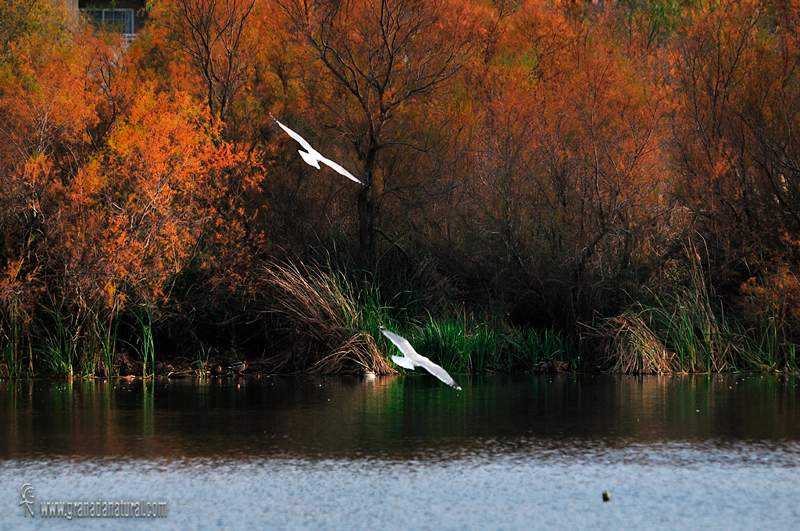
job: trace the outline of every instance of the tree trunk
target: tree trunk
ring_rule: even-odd
[[[374,204],[371,187],[368,186],[361,189],[358,194],[358,205],[359,241],[361,253],[366,256],[371,263],[375,255],[374,248],[374,239],[373,235],[374,219]]]

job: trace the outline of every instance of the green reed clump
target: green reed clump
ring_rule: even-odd
[[[507,357],[508,361],[508,371],[514,371],[518,370],[525,372],[536,370],[541,363],[553,360],[565,365],[575,367],[577,357],[575,353],[576,349],[572,345],[569,338],[566,334],[550,329],[539,330],[533,329],[514,329],[508,336],[509,349]]]
[[[676,354],[674,370],[682,372],[719,372],[734,368],[743,351],[740,331],[731,316],[726,316],[724,308],[714,302],[715,298],[711,287],[707,285],[699,266],[699,259],[695,259],[691,269],[691,281],[688,286],[678,288],[675,292],[656,297],[656,305],[650,309],[650,325],[668,348]]]
[[[74,374],[74,365],[77,355],[75,338],[73,332],[74,325],[71,318],[63,312],[61,305],[51,298],[51,307],[48,312],[50,318],[46,321],[41,338],[41,353],[45,363],[52,374],[71,378]]]
[[[487,371],[501,371],[507,369],[505,361],[506,341],[506,337],[501,334],[493,327],[486,323],[479,323],[472,328],[468,338],[468,371],[474,373],[481,373]]]
[[[49,304],[40,308],[39,317],[36,322],[36,337],[32,347],[36,353],[37,370],[41,373],[69,378],[76,376],[87,377],[100,375],[111,377],[119,375],[121,364],[130,365],[128,358],[119,348],[122,343],[129,343],[119,338],[120,315],[118,311],[119,303],[111,310],[104,311],[89,307],[71,307],[51,294]],[[31,375],[35,374],[32,366]]]
[[[136,345],[131,345],[137,353],[138,357],[142,362],[143,366],[143,376],[155,373],[155,349],[152,328],[152,310],[149,306],[143,305],[134,315],[138,325],[139,337]],[[203,362],[207,362],[206,358]]]
[[[600,338],[602,355],[601,364],[614,372],[640,373],[657,372],[720,372],[736,368],[747,355],[746,339],[740,327],[732,315],[727,315],[723,306],[717,303],[712,287],[707,284],[701,270],[699,257],[692,251],[688,284],[674,288],[673,292],[652,295],[650,304],[636,303],[617,316],[605,319],[595,331],[594,338]]]
[[[117,339],[118,321],[112,312],[107,322],[97,313],[92,313],[90,323],[90,336],[87,342],[87,352],[90,357],[94,357],[97,361],[96,365],[105,376],[110,377],[119,376],[119,370],[117,344]]]
[[[467,342],[467,337],[463,324],[453,319],[438,321],[429,316],[423,327],[409,338],[417,351],[441,366],[449,372],[458,373],[463,372],[467,365],[469,356]]]
[[[12,298],[7,302],[5,309],[2,330],[2,347],[3,357],[6,373],[12,378],[22,376],[21,350],[22,334],[22,320],[19,314],[17,302]]]
[[[703,295],[688,289],[682,289],[673,294],[667,294],[656,297],[657,304],[652,306],[638,303],[616,316],[604,320],[590,335],[600,340],[600,364],[613,372],[636,374],[646,374],[676,372],[720,372],[734,368],[744,352],[742,337],[734,322],[728,318]]]
[[[408,333],[408,337],[417,351],[450,372],[457,373],[469,372],[474,373],[503,369],[503,352],[505,348],[505,338],[486,323],[477,321],[474,316],[463,314],[437,320],[429,314],[423,325]]]
[[[741,341],[744,345],[743,352],[741,356],[743,363],[750,369],[762,371],[788,371],[795,372],[799,370],[796,357],[797,345],[790,341],[784,323],[777,316],[767,315],[759,326],[753,328],[741,334]]]
[[[797,371],[796,348],[793,331],[796,327],[798,313],[797,306],[797,296],[800,289],[800,281],[786,269],[782,268],[777,271],[763,274],[761,277],[749,279],[741,288],[746,300],[740,306],[748,326],[745,336],[747,343],[745,361],[753,370],[779,370]]]
[[[788,344],[786,348],[786,352],[787,370],[794,372],[798,372],[798,366],[796,356],[796,352],[797,346],[794,344]]]

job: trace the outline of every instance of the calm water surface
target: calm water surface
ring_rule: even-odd
[[[0,381],[0,529],[100,528],[145,529],[520,529],[543,528],[600,529],[800,529],[800,408],[797,378],[785,376],[690,376],[674,377],[546,376],[457,378],[465,391],[457,392],[429,376],[413,376],[364,380],[354,377],[277,377],[218,380],[94,381]],[[167,502],[166,519],[64,519],[40,517],[42,502],[114,502],[121,501]],[[31,484],[35,517],[26,516],[19,489]],[[601,500],[605,490],[612,495],[608,504]]]

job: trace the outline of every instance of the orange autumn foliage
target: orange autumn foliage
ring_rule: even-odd
[[[412,292],[408,285],[436,286],[461,300],[443,302],[439,292],[429,297],[439,309],[455,301],[487,308],[518,323],[574,328],[577,322],[626,306],[638,295],[670,283],[664,264],[675,260],[687,238],[705,241],[704,272],[754,320],[769,306],[795,321],[793,272],[800,266],[800,141],[800,4],[792,1],[726,0],[710,3],[642,1],[624,3],[529,0],[344,0],[162,0],[149,7],[148,22],[133,44],[85,25],[70,26],[43,0],[16,0],[0,9],[10,20],[31,7],[29,19],[0,34],[0,297],[6,329],[12,306],[43,316],[52,301],[76,311],[103,313],[107,323],[145,306],[170,325],[207,307],[228,315],[267,299],[254,272],[265,259],[340,257],[354,270],[389,279],[386,292]],[[275,126],[271,114],[297,130],[325,155],[341,163],[369,185],[365,188],[302,163],[295,143]],[[414,279],[406,283],[386,270],[393,267]],[[788,296],[779,305],[771,296],[784,290]]]
[[[117,297],[132,297],[135,303],[156,306],[166,301],[179,274],[198,254],[201,241],[207,232],[219,230],[215,209],[219,196],[226,193],[226,176],[245,159],[217,141],[219,133],[210,126],[204,109],[192,102],[187,94],[157,94],[146,88],[140,88],[127,116],[110,133],[106,149],[83,168],[66,191],[69,205],[61,213],[59,237],[65,268],[79,272],[75,289],[87,299],[102,299],[111,305]]]

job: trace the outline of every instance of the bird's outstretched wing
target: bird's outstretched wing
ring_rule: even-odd
[[[304,138],[294,131],[283,124],[279,121],[273,117],[273,119],[288,135],[299,143],[300,143],[303,148],[310,153],[318,153]]]
[[[452,378],[447,371],[424,356],[419,356],[423,359],[417,361],[418,364],[424,368],[431,374],[436,377],[444,383],[458,390],[463,390]]]
[[[446,384],[459,390],[463,390],[444,369],[426,357],[419,355],[407,340],[401,336],[389,331],[383,327],[380,327],[380,331],[395,344],[406,357],[402,357],[392,356],[393,361],[404,368],[409,368],[413,369],[414,365],[421,366],[426,369],[429,373],[436,377]]]
[[[395,344],[400,351],[406,356],[413,355],[418,355],[409,342],[404,338],[392,332],[381,326],[379,328],[382,333]]]
[[[351,173],[338,163],[324,157],[316,150],[301,136],[296,132],[289,128],[273,117],[272,118],[290,137],[297,141],[306,152],[313,158],[320,162],[324,163],[338,173],[364,186],[364,183],[357,178]],[[307,157],[303,157],[308,162]]]
[[[327,165],[337,172],[346,177],[364,186],[364,183],[357,178],[343,167],[337,163],[331,160],[324,157],[320,156],[319,161]]]

